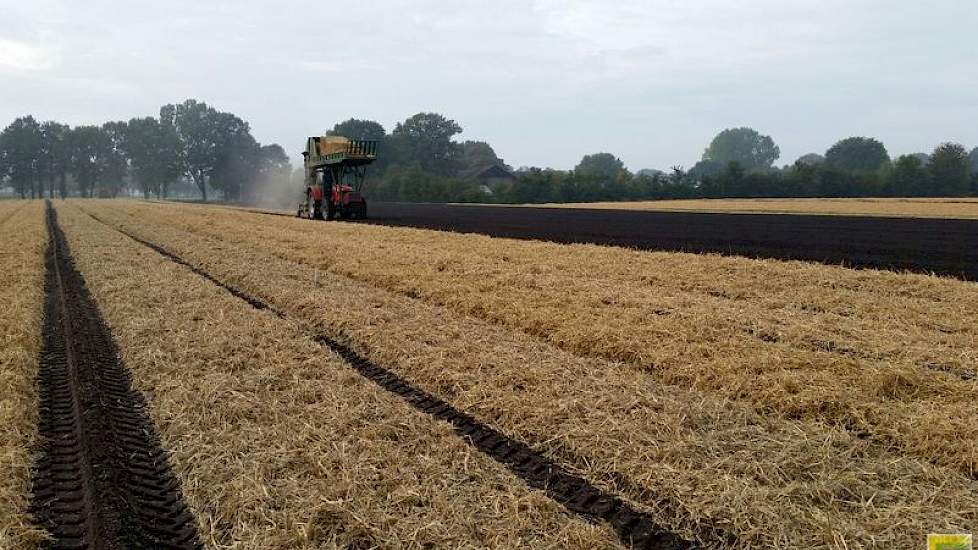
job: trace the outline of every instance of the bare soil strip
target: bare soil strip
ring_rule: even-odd
[[[141,395],[130,387],[130,376],[118,356],[113,339],[71,258],[66,239],[57,222],[56,212],[48,205],[47,220],[50,239],[46,262],[43,344],[38,381],[40,400],[40,430],[43,451],[34,467],[32,509],[39,523],[52,534],[54,548],[86,547],[100,549],[153,548],[200,548],[194,519],[183,503],[178,483],[172,475]]]
[[[451,424],[458,435],[471,445],[503,465],[530,486],[542,490],[570,511],[589,519],[600,519],[609,523],[624,543],[634,548],[667,550],[694,548],[695,545],[656,525],[652,518],[616,496],[600,489],[532,449],[529,445],[512,438],[472,417],[431,394],[414,386],[404,378],[362,356],[350,347],[325,334],[317,334],[313,337],[320,345],[338,354],[358,373],[387,391],[401,397],[415,409]],[[92,218],[185,267],[259,310],[267,310],[284,319],[289,316],[260,299],[224,282],[159,245],[143,239],[104,221],[97,216],[86,212]]]
[[[712,253],[760,258],[811,261],[855,267],[935,273],[978,281],[978,220],[952,219],[926,219],[790,214],[735,214],[572,209],[393,203],[371,204],[371,219],[365,223],[443,230],[464,233],[476,233],[497,237],[622,246],[636,249]]]

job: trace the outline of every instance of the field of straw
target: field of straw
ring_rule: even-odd
[[[42,202],[26,204],[20,201],[0,201],[0,315],[0,549],[31,547],[40,541],[40,533],[32,528],[27,513],[30,472],[30,453],[36,437],[37,425],[37,401],[34,385],[41,342],[40,334],[43,296],[44,255],[46,239]]]
[[[810,198],[806,199],[696,199],[624,202],[610,202],[526,205],[559,208],[579,208],[695,212],[760,213],[775,213],[901,217],[978,219],[978,198]]]
[[[222,289],[82,213],[76,206],[58,202],[59,217],[77,264],[115,336],[137,387],[148,397],[154,419],[189,504],[197,517],[208,548],[439,547],[488,547],[595,548],[614,547],[617,540],[609,528],[578,520],[539,491],[530,490],[501,466],[469,447],[444,423],[430,419],[356,375],[341,359],[322,350],[310,337],[303,324],[257,310]]]
[[[278,306],[307,325],[347,339],[366,354],[440,396],[634,502],[674,530],[710,543],[745,547],[914,547],[928,531],[973,530],[978,523],[975,312],[978,304],[973,284],[925,276],[852,270],[817,265],[512,241],[418,230],[310,222],[213,208],[137,203],[78,202],[71,205],[165,247],[215,275]]]

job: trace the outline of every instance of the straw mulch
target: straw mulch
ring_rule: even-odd
[[[723,398],[746,402],[763,414],[822,423],[868,437],[900,453],[957,469],[971,478],[978,477],[978,294],[976,283],[920,275],[850,269],[809,263],[768,261],[689,254],[639,252],[607,247],[526,242],[430,231],[325,223],[312,228],[301,220],[255,215],[228,210],[132,205],[134,213],[268,252],[325,272],[334,272],[533,335],[581,356],[628,362],[657,381],[693,387]],[[357,243],[341,253],[319,243]]]
[[[44,254],[47,238],[44,222],[43,202],[1,201],[0,206],[0,549],[34,548],[43,540],[42,533],[32,526],[28,514],[31,454],[37,435],[37,399],[34,383],[37,372],[41,341],[42,310],[44,287]]]
[[[535,547],[552,548],[601,548],[618,546],[610,529],[572,517],[541,492],[530,490],[510,473],[460,440],[446,424],[421,414],[359,376],[337,357],[325,352],[307,336],[303,326],[257,310],[195,274],[81,214],[75,207],[59,205],[59,215],[78,265],[117,340],[136,385],[151,402],[151,412],[209,548]]]
[[[636,268],[646,255],[659,260],[668,273],[670,255],[629,253],[621,250],[505,242],[508,260],[497,256],[493,239],[419,231],[268,220],[227,211],[115,205],[97,208],[100,215],[165,246],[223,278],[290,311],[310,325],[347,336],[369,354],[433,391],[577,469],[593,480],[636,501],[674,529],[716,544],[728,533],[739,547],[909,547],[919,543],[921,532],[974,528],[978,523],[978,484],[957,459],[968,456],[967,440],[931,442],[957,452],[943,456],[894,444],[903,435],[872,433],[833,419],[833,394],[846,388],[818,369],[837,365],[841,354],[819,349],[832,360],[793,366],[810,369],[828,405],[809,414],[790,414],[784,409],[763,406],[754,379],[764,376],[774,360],[763,345],[780,343],[750,334],[742,348],[727,348],[734,340],[709,339],[728,324],[721,301],[711,303],[720,319],[700,332],[661,331],[655,343],[678,355],[674,365],[642,365],[642,356],[628,356],[628,364],[610,360],[617,344],[627,344],[630,326],[606,316],[583,317],[589,324],[569,333],[583,302],[595,312],[615,311],[637,323],[628,301],[594,300],[590,297],[625,267]],[[728,270],[732,261],[748,276],[751,268],[768,270],[766,279],[754,272],[753,282],[793,288],[778,278],[778,263],[675,255],[686,264],[711,261]],[[928,288],[966,284],[934,278],[865,272],[850,277],[867,277],[869,286],[902,277],[916,284],[902,286],[903,295],[926,295]],[[879,393],[863,396],[866,406],[919,406],[903,382],[879,385]],[[689,268],[684,290],[670,290],[661,272],[656,279],[689,308],[713,294],[696,286],[718,282]],[[540,278],[532,289],[550,298],[563,294],[562,309],[518,301],[529,273]],[[953,373],[928,371],[920,383],[975,391]],[[450,272],[393,293],[385,288],[407,283],[411,256],[424,274]],[[344,247],[341,257],[316,243],[344,242],[345,232],[359,232],[356,247]],[[551,264],[556,258],[583,281],[575,287]],[[344,271],[374,273],[373,286],[339,275]],[[800,271],[831,268],[786,263],[782,269]],[[760,310],[748,310],[742,316],[757,323],[766,321]],[[919,407],[932,420],[949,416],[936,408]],[[961,410],[963,426],[973,426],[974,412]],[[478,302],[462,282],[468,282],[487,298]],[[384,261],[365,255],[379,248],[386,250]],[[501,290],[500,279],[508,276],[515,291]],[[440,296],[419,290],[445,284]],[[617,262],[602,262],[604,253],[622,255]],[[445,263],[448,251],[451,242],[457,263]],[[527,330],[527,318],[548,330]],[[478,261],[479,252],[488,254],[494,266]],[[207,237],[196,236],[169,225],[191,228]],[[850,282],[848,272],[840,270],[841,288]],[[643,348],[654,351],[653,342],[639,341]],[[613,338],[607,323],[623,334]],[[469,272],[479,272],[479,280],[465,278]],[[293,254],[300,262],[280,258]]]
[[[978,219],[978,198],[811,198],[807,199],[699,199],[625,202],[612,202],[527,205],[561,208],[587,208],[633,210],[666,211],[727,212],[736,213],[772,213],[873,216],[927,218],[949,218]]]

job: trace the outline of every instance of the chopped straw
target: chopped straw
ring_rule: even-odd
[[[415,230],[304,222],[208,208],[87,203],[83,206],[293,314],[310,326],[345,335],[367,354],[437,394],[643,506],[668,526],[712,544],[745,547],[912,547],[924,532],[939,530],[972,530],[978,523],[978,485],[969,468],[976,454],[968,439],[947,439],[952,426],[975,430],[974,385],[964,376],[972,362],[967,307],[969,283],[912,275],[853,271],[809,264],[632,252],[619,249],[520,242]],[[908,368],[890,355],[874,364],[872,353],[854,354],[838,343],[883,350],[889,343],[867,338],[871,327],[890,336],[902,332],[916,349],[932,345],[958,350],[960,362],[943,371]],[[890,316],[882,295],[915,307],[902,323]],[[806,322],[837,344],[805,346]],[[340,254],[322,243],[353,243]],[[785,327],[764,338],[774,321]],[[935,310],[946,315],[924,323]]]

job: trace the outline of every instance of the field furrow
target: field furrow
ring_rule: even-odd
[[[448,424],[433,420],[353,373],[337,355],[324,353],[299,324],[255,309],[202,277],[84,215],[74,207],[58,204],[59,215],[76,259],[134,377],[134,385],[146,395],[155,422],[190,505],[198,517],[204,543],[213,548],[427,547],[615,547],[618,541],[610,529],[577,519],[542,493],[530,489],[503,468],[459,439]]]
[[[927,530],[965,528],[978,524],[977,482],[958,469],[935,464],[823,420],[760,413],[753,404],[733,401],[716,387],[688,388],[685,380],[595,357],[580,357],[525,334],[524,327],[493,316],[493,310],[472,311],[464,307],[441,307],[433,297],[418,293],[424,300],[407,297],[408,290],[389,291],[379,273],[386,268],[394,282],[407,255],[414,252],[416,263],[429,267],[445,244],[437,233],[332,225],[298,225],[284,229],[252,216],[217,210],[86,204],[81,205],[110,223],[164,247],[215,276],[302,319],[304,325],[347,338],[368,357],[399,372],[414,383],[575,469],[598,485],[626,496],[673,528],[719,545],[725,540],[741,547],[869,547],[884,542],[894,547],[912,546]],[[344,246],[344,255],[356,269],[378,270],[370,285],[345,277],[343,269],[329,251]],[[480,237],[456,237],[462,259],[487,246]],[[495,270],[477,262],[485,278],[475,287],[492,296]],[[371,265],[361,251],[381,245],[382,234],[387,255]],[[434,253],[427,257],[401,239],[427,238]],[[504,241],[520,255],[536,253],[537,262],[546,266],[548,257],[528,242],[529,251]],[[343,240],[342,231],[378,231],[373,237]],[[577,336],[599,347],[598,326]],[[535,317],[534,302],[505,304]],[[572,252],[594,252],[590,247],[566,247]],[[472,295],[459,290],[461,300]],[[464,313],[481,313],[480,320]]]
[[[974,283],[916,275],[852,270],[811,264],[630,251],[592,246],[568,246],[349,224],[309,225],[307,221],[206,208],[132,204],[127,209],[134,219],[153,220],[302,263],[315,270],[342,275],[534,335],[581,356],[628,362],[649,375],[649,380],[693,387],[726,398],[750,403],[758,412],[835,426],[908,455],[955,468],[973,479],[978,477],[978,355],[978,291]]]
[[[44,255],[47,239],[44,222],[43,202],[37,201],[26,204],[18,201],[17,207],[2,200],[0,214],[0,332],[0,549],[33,548],[43,540],[41,532],[32,526],[28,512],[31,456],[37,441],[37,394],[34,386],[41,344],[41,322],[44,291]]]

